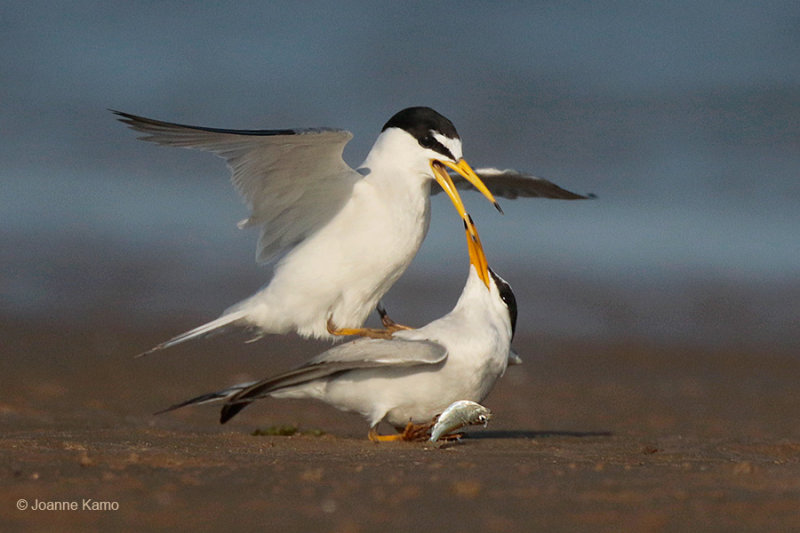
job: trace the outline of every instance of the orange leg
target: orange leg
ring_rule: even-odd
[[[377,426],[372,426],[368,433],[368,437],[370,441],[375,442],[387,442],[398,441],[403,440],[403,434],[399,433],[395,435],[382,435],[378,434],[377,430]]]
[[[380,435],[377,431],[377,425],[370,428],[368,435],[369,440],[376,442],[405,441],[407,442],[428,440],[430,437],[430,431],[433,426],[433,422],[422,424],[414,424],[409,422],[401,433],[394,435]]]
[[[387,339],[391,339],[393,331],[386,329],[364,328],[339,328],[333,323],[330,317],[327,322],[327,329],[330,334],[340,336],[352,336],[352,335],[372,338]]]

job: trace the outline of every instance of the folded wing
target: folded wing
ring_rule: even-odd
[[[368,339],[364,338],[337,346],[310,360],[306,365],[278,376],[256,383],[237,392],[228,398],[221,411],[220,422],[224,423],[252,402],[279,390],[353,370],[381,367],[405,367],[436,364],[446,359],[447,351],[445,347],[437,343],[429,341],[412,341],[396,339]]]
[[[433,365],[444,361],[448,355],[445,347],[433,341],[392,339],[391,340],[362,338],[332,348],[297,368],[267,379],[234,385],[220,391],[201,395],[169,407],[159,413],[166,412],[190,405],[196,405],[218,401],[225,401],[220,420],[223,424],[252,402],[279,390],[300,385],[353,370],[382,367],[408,367],[420,365]]]

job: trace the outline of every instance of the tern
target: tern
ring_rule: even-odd
[[[372,441],[416,440],[429,438],[436,416],[456,401],[480,402],[487,396],[498,378],[502,376],[513,354],[510,347],[516,324],[517,309],[514,295],[509,284],[489,268],[477,232],[468,217],[466,222],[470,267],[465,287],[453,310],[446,315],[420,328],[397,331],[390,339],[361,338],[336,346],[295,369],[267,379],[235,385],[221,391],[202,395],[167,408],[162,413],[190,405],[223,401],[220,422],[225,423],[253,401],[266,397],[320,400],[341,410],[359,413],[370,423],[368,436]],[[385,420],[399,432],[392,435],[379,435],[377,428]]]
[[[410,264],[429,229],[431,184],[434,180],[449,197],[463,220],[466,213],[457,189],[474,187],[500,210],[491,189],[508,199],[520,196],[572,199],[587,198],[563,189],[546,180],[509,170],[479,169],[490,188],[462,157],[462,141],[451,121],[427,106],[403,109],[388,120],[363,163],[354,170],[342,160],[342,151],[353,135],[346,130],[325,128],[282,130],[233,130],[173,124],[113,110],[130,128],[146,134],[141,139],[160,144],[209,151],[225,159],[232,174],[232,182],[248,206],[251,214],[238,227],[261,227],[256,256],[257,263],[275,262],[271,281],[252,296],[228,308],[219,318],[176,336],[141,354],[151,353],[235,325],[256,329],[259,334],[295,332],[304,337],[333,339],[337,335],[381,335],[404,328],[382,314],[383,330],[373,330],[361,327],[371,311]]]

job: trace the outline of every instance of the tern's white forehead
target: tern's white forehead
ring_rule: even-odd
[[[462,143],[460,138],[450,138],[438,132],[433,132],[432,130],[431,134],[437,141],[449,151],[454,161],[458,161],[463,158],[462,149]]]

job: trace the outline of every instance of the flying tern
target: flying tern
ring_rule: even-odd
[[[450,313],[420,328],[396,331],[390,339],[360,338],[334,347],[295,369],[264,380],[235,385],[224,390],[196,397],[168,408],[164,412],[189,405],[223,401],[220,422],[225,423],[253,401],[266,397],[320,400],[341,410],[359,413],[370,423],[369,438],[375,441],[428,439],[437,416],[455,401],[480,402],[486,397],[499,377],[503,375],[512,354],[510,346],[515,330],[517,311],[514,295],[508,283],[488,268],[480,240],[471,220],[466,220],[470,267],[467,281],[460,298]],[[380,435],[376,429],[383,420],[398,430],[398,434]]]
[[[361,327],[370,312],[411,263],[429,227],[431,183],[434,179],[450,198],[462,219],[466,213],[457,188],[474,187],[499,209],[491,189],[506,197],[529,196],[570,199],[586,198],[544,180],[509,170],[481,169],[476,173],[462,157],[462,142],[452,122],[429,107],[413,107],[402,110],[388,120],[363,163],[354,170],[342,160],[342,150],[353,134],[341,129],[233,130],[175,124],[115,111],[121,121],[145,135],[141,139],[160,144],[209,151],[225,159],[232,174],[232,182],[250,209],[250,216],[239,223],[239,227],[261,227],[256,256],[258,263],[276,262],[271,281],[252,296],[228,308],[220,317],[179,335],[145,352],[150,353],[237,324],[264,333],[285,333],[294,331],[304,337],[331,338],[336,335],[383,334]],[[403,328],[384,316],[384,325],[391,331]]]

